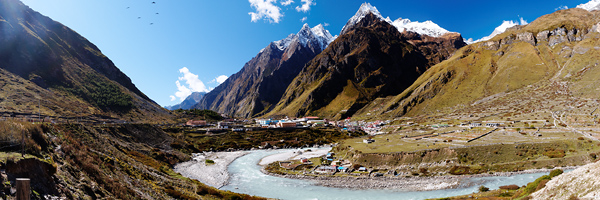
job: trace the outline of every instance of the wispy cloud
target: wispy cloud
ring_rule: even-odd
[[[184,67],[179,70],[179,71],[183,75],[177,79],[180,79],[176,81],[178,91],[174,93],[176,94],[170,96],[171,100],[171,101],[175,101],[178,97],[182,102],[186,98],[193,92],[208,92],[210,91],[206,86],[198,77],[198,75],[191,73],[188,68]],[[180,80],[181,81],[185,81],[185,85],[181,84]]]
[[[520,18],[520,25],[526,25],[529,23],[521,17]]]
[[[228,76],[224,75],[222,75],[215,78],[215,79],[217,83],[221,84],[227,80],[228,78]]]
[[[280,2],[282,4],[280,5],[287,6],[291,4],[295,2],[292,0],[287,0]]]
[[[312,1],[314,0],[301,0],[302,4],[301,6],[297,6],[296,9],[299,12],[303,12],[305,13],[309,11],[311,6],[314,5],[316,5],[317,4]]]
[[[252,8],[256,10],[256,12],[251,12],[247,13],[251,16],[251,22],[256,22],[264,18],[264,19],[268,19],[271,23],[279,23],[281,18],[284,16],[281,12],[281,8],[275,5],[276,1],[277,0],[249,0],[250,3]]]
[[[307,20],[307,17],[302,17],[304,18],[300,18],[302,19],[299,21],[304,22]]]
[[[325,23],[324,22],[323,26],[327,27],[331,25],[329,23]]]
[[[554,9],[557,10],[563,10],[568,9],[568,6],[562,5]]]

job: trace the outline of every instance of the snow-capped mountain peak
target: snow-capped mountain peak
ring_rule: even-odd
[[[399,32],[408,31],[414,32],[418,33],[422,35],[426,35],[434,37],[439,37],[449,32],[449,31],[443,28],[431,21],[419,22],[414,22],[410,21],[412,20],[399,18],[391,23],[391,24],[397,28]]]
[[[589,11],[600,10],[600,0],[592,0],[587,3],[578,5],[577,8],[581,8]]]
[[[316,35],[320,45],[323,51],[336,37],[332,36],[328,30],[326,30],[322,24],[319,24],[311,29],[314,34]]]
[[[280,50],[285,50],[292,42],[296,40],[300,43],[305,46],[311,43],[318,45],[323,51],[336,37],[332,36],[329,31],[325,29],[323,25],[320,24],[312,28],[308,24],[304,24],[300,31],[296,34],[291,34],[287,37],[281,40],[275,41],[273,42],[276,47]]]
[[[383,17],[376,7],[371,5],[371,4],[366,2],[361,5],[359,9],[353,17],[351,17],[343,28],[341,32],[342,34],[346,32],[356,24],[361,21],[364,17],[370,13],[371,13],[377,17],[381,20],[386,21],[391,24],[391,20],[388,18],[383,18]]]
[[[509,28],[519,25],[519,23],[511,20],[512,21],[503,21],[503,22],[500,26],[496,27],[492,33],[488,36],[486,36],[478,40],[475,41],[469,40],[464,41],[468,44],[477,43],[477,42],[486,41],[491,39],[497,35],[503,33]],[[524,20],[522,25],[525,25],[526,22]]]
[[[289,46],[292,41],[296,36],[295,34],[290,34],[285,38],[281,40],[275,41],[273,42],[279,50],[283,50]],[[261,51],[262,53],[262,50]]]
[[[347,32],[351,28],[361,20],[369,13],[373,14],[381,20],[386,22],[396,27],[400,33],[405,30],[415,32],[419,34],[426,35],[434,37],[439,37],[451,31],[447,30],[432,22],[433,21],[417,22],[418,21],[413,22],[408,19],[404,19],[400,18],[394,21],[393,21],[388,17],[384,18],[381,14],[376,7],[368,3],[363,3],[359,9],[356,13],[346,24],[343,28],[341,32],[342,34]]]

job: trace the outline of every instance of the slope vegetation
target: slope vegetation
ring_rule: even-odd
[[[0,104],[2,111],[30,113],[41,111],[44,116],[81,116],[100,115],[129,120],[148,120],[155,117],[160,118],[168,117],[168,113],[136,88],[129,78],[123,73],[94,45],[72,30],[32,10],[17,0],[0,1],[0,35],[0,79],[3,86],[0,90]]]

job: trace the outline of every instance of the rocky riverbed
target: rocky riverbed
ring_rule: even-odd
[[[219,188],[227,184],[229,178],[229,174],[227,170],[228,165],[236,159],[240,157],[249,153],[250,152],[244,151],[238,151],[236,152],[208,152],[193,154],[193,158],[191,161],[185,162],[178,164],[174,167],[174,171],[179,173],[186,177],[198,180],[203,183],[216,188]],[[209,163],[205,160],[211,160],[215,163]]]
[[[442,176],[420,177],[374,177],[360,176],[356,177],[348,176],[325,176],[303,175],[282,175],[270,173],[263,169],[262,172],[269,175],[285,178],[307,180],[312,181],[321,186],[338,188],[361,189],[384,189],[406,191],[425,191],[449,189],[468,187],[485,184],[482,182],[472,182],[472,178],[482,177],[505,176],[510,176],[520,174],[526,174],[544,172],[549,172],[553,169],[540,169],[528,170],[517,172],[505,172],[490,174],[466,175],[450,175]],[[576,167],[563,167],[562,170],[573,169]]]

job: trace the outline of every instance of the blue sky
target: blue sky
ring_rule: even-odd
[[[223,78],[239,71],[243,65],[271,42],[284,38],[291,33],[296,33],[306,22],[312,27],[323,23],[332,35],[337,35],[349,18],[353,16],[363,2],[369,2],[379,10],[384,17],[388,16],[393,20],[401,17],[416,21],[431,20],[447,30],[461,33],[464,38],[478,39],[488,35],[505,20],[519,21],[520,17],[529,22],[545,14],[549,14],[562,7],[573,8],[589,0],[506,0],[502,1],[446,0],[428,0],[414,1],[392,0],[387,1],[379,0],[366,1],[362,0],[230,0],[216,1],[212,0],[21,0],[33,9],[73,29],[99,47],[123,72],[129,76],[138,88],[162,106],[177,104],[185,94],[191,91],[209,90],[217,86]],[[270,10],[280,12],[271,12],[265,15],[260,14]]]

